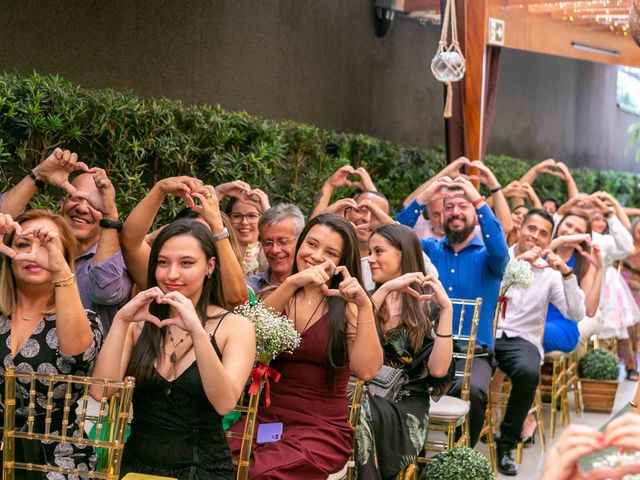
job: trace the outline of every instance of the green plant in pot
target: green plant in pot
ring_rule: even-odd
[[[426,475],[427,480],[493,480],[493,475],[490,462],[484,455],[477,451],[465,446],[460,446],[438,454],[428,468]]]
[[[582,397],[585,411],[610,413],[614,403],[618,385],[619,369],[617,356],[608,350],[600,349],[592,349],[579,360],[578,369],[582,391]]]

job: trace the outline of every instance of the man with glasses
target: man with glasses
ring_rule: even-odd
[[[268,264],[267,268],[264,272],[247,277],[247,283],[258,296],[271,290],[281,284],[291,273],[295,257],[295,249],[298,237],[302,231],[305,223],[303,214],[298,207],[292,204],[278,204],[268,209],[261,215],[258,225],[260,242]]]

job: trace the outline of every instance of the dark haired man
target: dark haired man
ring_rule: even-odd
[[[571,268],[556,254],[547,249],[550,243],[554,225],[553,218],[543,209],[531,209],[525,216],[518,234],[517,243],[509,249],[510,257],[530,262],[534,279],[528,288],[513,287],[508,290],[506,308],[501,310],[498,321],[495,345],[495,358],[500,369],[511,379],[512,387],[505,415],[500,426],[500,437],[497,441],[498,469],[502,474],[512,476],[517,475],[517,468],[510,452],[521,439],[523,423],[533,402],[539,379],[541,361],[544,357],[541,342],[541,337],[549,304],[553,303],[566,318],[583,318],[585,314],[585,297]]]

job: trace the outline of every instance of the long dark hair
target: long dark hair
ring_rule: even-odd
[[[297,258],[298,252],[310,230],[317,225],[324,225],[340,235],[343,241],[343,249],[338,264],[346,267],[351,276],[363,284],[357,236],[354,228],[351,223],[344,218],[331,213],[324,213],[315,217],[308,222],[298,238],[294,258]],[[348,365],[348,356],[345,315],[346,301],[339,297],[327,297],[329,325],[329,337],[326,348],[326,352],[331,369],[328,379],[329,384],[333,384],[338,369]],[[330,279],[329,288],[336,290],[343,277],[337,275]],[[294,261],[292,272],[294,274],[298,273],[297,262]]]
[[[588,269],[590,264],[587,259],[576,251],[576,256],[573,269],[579,283],[582,280]],[[591,220],[586,214],[576,210],[572,210],[566,214],[558,224],[555,230],[554,239],[557,238],[559,229],[566,219],[571,216],[583,219],[587,225],[586,233],[591,235],[592,231]],[[583,250],[587,251],[590,247],[584,242],[580,245]]]
[[[377,228],[372,235],[379,235],[386,239],[391,245],[401,253],[401,275],[414,272],[426,273],[421,245],[414,231],[406,226],[394,224],[385,224]],[[401,295],[402,311],[398,326],[386,333],[386,337],[391,336],[394,331],[404,328],[409,332],[410,345],[416,350],[422,346],[425,337],[431,334],[432,328],[431,319],[434,312],[429,302],[421,302],[409,295]],[[384,301],[377,311],[376,319],[382,331],[382,326],[389,321],[389,310]],[[427,290],[420,286],[415,285],[411,287],[420,293],[425,294]],[[376,284],[376,289],[381,285]]]
[[[173,237],[183,235],[190,236],[196,239],[205,255],[207,262],[212,258],[216,257],[217,251],[210,231],[201,222],[191,219],[181,219],[172,222],[158,234],[152,245],[149,259],[147,283],[148,289],[158,285],[155,274],[157,266],[159,253],[166,241]],[[127,374],[135,377],[137,383],[145,383],[149,382],[153,373],[155,361],[161,358],[163,354],[162,346],[166,338],[167,332],[146,321],[140,336],[133,351],[131,360],[127,369]],[[203,289],[195,309],[203,325],[208,321],[207,309],[210,304],[224,307],[224,299],[218,262],[216,262],[214,270],[211,275],[203,277]],[[150,313],[160,319],[166,319],[169,314],[169,306],[165,304],[157,304],[153,302],[150,306]]]

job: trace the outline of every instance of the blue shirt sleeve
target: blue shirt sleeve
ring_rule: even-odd
[[[495,274],[501,277],[503,275],[509,260],[508,246],[500,223],[489,206],[487,204],[477,209],[477,215],[482,234],[482,239],[486,247],[488,257],[487,260],[487,266]]]
[[[396,219],[398,222],[411,228],[414,227],[419,217],[422,213],[426,205],[421,205],[414,199],[410,204],[397,214]]]

